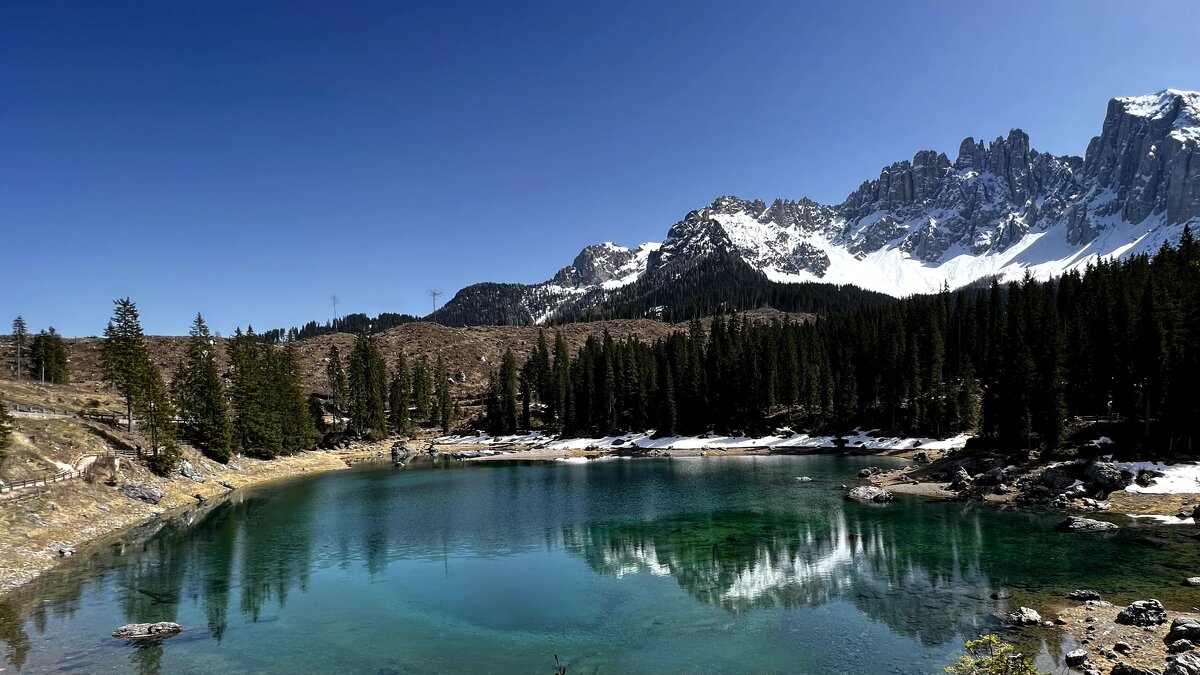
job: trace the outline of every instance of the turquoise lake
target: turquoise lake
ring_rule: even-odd
[[[813,456],[608,460],[579,463],[497,463],[362,467],[261,486],[82,551],[52,574],[0,600],[0,669],[5,672],[148,673],[552,673],[556,654],[570,673],[936,673],[956,658],[963,640],[996,628],[992,614],[1027,603],[1044,606],[1074,588],[1097,588],[1115,602],[1155,596],[1178,608],[1200,604],[1200,590],[1179,588],[1179,579],[1195,574],[1195,528],[1128,524],[1115,535],[1063,535],[1051,530],[1063,514],[901,497],[885,506],[846,503],[839,488],[865,466],[902,464],[887,458]],[[113,640],[108,633],[123,623],[167,620],[184,624],[184,633],[157,646],[137,648]],[[1022,634],[1022,645],[1051,666],[1062,656],[1057,632],[1035,628]]]

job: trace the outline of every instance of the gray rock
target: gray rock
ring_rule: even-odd
[[[1068,594],[1068,598],[1074,600],[1081,601],[1096,600],[1100,600],[1102,597],[1098,591],[1089,589],[1077,589]]]
[[[1095,532],[1114,531],[1119,528],[1116,524],[1105,521],[1101,521],[1075,516],[1071,516],[1057,525],[1055,529],[1061,532],[1077,533],[1080,532]]]
[[[152,504],[158,504],[163,496],[163,492],[155,486],[135,481],[126,481],[120,488],[121,494],[132,499],[138,500]]]
[[[1168,663],[1163,675],[1200,675],[1200,654],[1194,651],[1188,651],[1176,655],[1169,658]]]
[[[1143,668],[1127,664],[1122,662],[1115,665],[1110,672],[1110,675],[1162,675],[1162,671],[1155,669]]]
[[[1088,655],[1087,651],[1082,649],[1078,649],[1068,652],[1065,656],[1065,663],[1070,667],[1078,667],[1083,665],[1087,661]]]
[[[883,488],[876,486],[858,486],[850,490],[846,495],[846,499],[867,503],[881,503],[893,500],[893,494]]]
[[[1129,643],[1122,641],[1117,641],[1113,647],[1113,651],[1122,654],[1127,654],[1132,651],[1132,647]]]
[[[1119,468],[1110,462],[1096,461],[1089,463],[1085,466],[1082,479],[1090,492],[1102,498],[1114,491],[1123,489],[1131,484],[1133,480],[1133,476],[1131,472]]]
[[[1180,639],[1172,642],[1167,645],[1167,649],[1168,653],[1178,653],[1194,650],[1194,643],[1187,639]]]
[[[1164,640],[1168,645],[1180,640],[1188,640],[1194,642],[1200,641],[1200,618],[1193,616],[1185,615],[1177,617],[1173,620],[1169,631]]]
[[[1008,617],[1010,622],[1015,625],[1039,625],[1041,622],[1041,617],[1035,610],[1025,607],[1020,607],[1017,611],[1010,613]]]
[[[872,466],[872,467],[863,468],[857,474],[859,478],[868,478],[880,474],[881,470],[877,467]]]
[[[798,482],[811,482],[812,480],[810,477],[806,476],[799,476],[794,479]]]
[[[112,637],[133,642],[149,642],[158,641],[172,637],[182,631],[182,627],[178,624],[173,622],[156,622],[154,623],[140,623],[123,625],[112,632]]]
[[[206,479],[204,477],[188,460],[183,460],[179,462],[178,471],[181,475],[198,483],[204,483]]]
[[[1200,586],[1200,577],[1190,577],[1184,580],[1184,585],[1189,586]]]
[[[229,482],[225,480],[219,480],[218,483],[220,486],[224,487],[229,490],[234,490],[235,486]]]
[[[1167,618],[1165,610],[1161,602],[1155,599],[1135,601],[1118,613],[1115,622],[1119,624],[1138,626],[1152,626],[1165,623]]]
[[[965,469],[960,466],[955,473],[949,485],[949,490],[956,492],[961,492],[970,489],[973,485],[973,479]]]

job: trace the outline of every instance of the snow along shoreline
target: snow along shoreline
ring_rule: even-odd
[[[875,435],[873,431],[860,431],[844,436],[815,436],[784,429],[778,434],[759,437],[710,435],[653,437],[654,430],[594,438],[562,438],[537,432],[515,435],[495,436],[482,432],[472,435],[445,436],[434,439],[437,445],[476,446],[484,448],[504,447],[556,451],[613,451],[632,448],[647,450],[697,450],[744,449],[748,450],[795,449],[820,449],[860,451],[947,450],[964,447],[969,436],[961,435],[946,439],[890,437]]]

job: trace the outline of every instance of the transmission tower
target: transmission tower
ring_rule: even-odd
[[[442,295],[443,295],[443,291],[430,290],[429,293],[431,295],[432,301],[433,311],[436,312],[437,310],[437,298]]]

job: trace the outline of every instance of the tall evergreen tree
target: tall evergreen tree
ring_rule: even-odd
[[[404,353],[400,351],[397,356],[389,389],[389,414],[392,427],[396,434],[403,436],[408,434],[410,430],[410,422],[409,411],[412,385],[411,376]]]
[[[431,375],[427,358],[423,355],[417,361],[413,371],[413,396],[414,414],[413,419],[419,423],[431,416]]]
[[[227,344],[227,351],[230,363],[231,393],[235,445],[245,454],[262,458],[271,458],[278,454],[282,443],[277,422],[272,414],[270,385],[267,378],[266,345],[261,346],[251,326],[244,334],[239,327]]]
[[[386,365],[373,338],[365,333],[360,333],[357,338],[350,359],[350,365],[348,377],[350,432],[365,438],[380,439],[387,437],[386,405],[388,394]]]
[[[185,437],[209,458],[221,463],[227,463],[232,456],[233,432],[225,390],[216,361],[216,342],[199,312],[193,321],[185,360],[175,375],[173,385],[180,414],[184,422]]]
[[[31,341],[28,352],[29,372],[32,376],[45,383],[64,384],[69,381],[69,361],[65,344],[62,338],[52,326],[48,330],[39,332]]]
[[[14,320],[12,324],[12,331],[16,362],[15,363],[16,380],[21,380],[24,369],[23,357],[26,346],[27,334],[27,328],[26,323],[22,316],[18,315]]]
[[[349,388],[347,378],[340,354],[336,345],[331,345],[327,355],[326,371],[327,385],[330,391],[330,404],[333,410],[334,422],[334,431],[339,430],[342,426],[342,419],[347,411],[349,396]]]
[[[447,367],[440,353],[436,365],[435,405],[436,415],[435,422],[441,429],[443,433],[449,433],[454,420],[454,409],[452,395],[450,389],[450,378]]]
[[[114,315],[106,327],[101,347],[101,362],[104,380],[121,394],[126,404],[127,431],[132,432],[135,406],[144,402],[149,395],[145,388],[150,385],[152,371],[157,371],[150,360],[136,305],[128,298],[114,301],[115,306]]]
[[[291,454],[310,449],[316,441],[317,435],[316,428],[309,410],[307,393],[303,390],[301,369],[294,344],[289,342],[276,352],[271,362],[272,367],[270,381],[275,389],[274,401],[278,412],[280,445],[279,451],[284,454]]]

